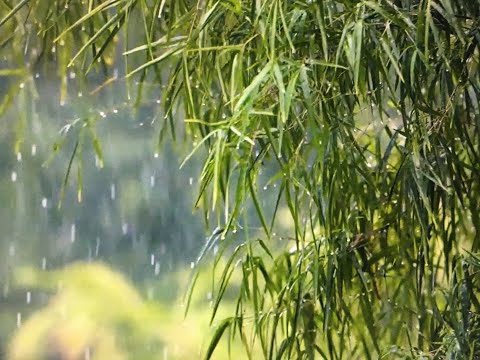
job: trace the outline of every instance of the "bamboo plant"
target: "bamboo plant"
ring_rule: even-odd
[[[234,271],[243,274],[235,313],[220,321],[204,356],[209,359],[221,337],[238,338],[244,343],[246,357],[271,359],[416,358],[480,358],[478,287],[480,212],[480,115],[479,102],[480,2],[476,0],[249,0],[161,0],[57,1],[29,0],[0,3],[0,49],[14,49],[8,56],[12,68],[1,70],[0,75],[31,77],[36,69],[54,60],[61,80],[71,68],[89,78],[117,67],[125,77],[132,108],[148,82],[153,82],[162,89],[160,106],[163,117],[159,141],[169,132],[177,139],[179,125],[191,149],[184,161],[206,147],[197,205],[203,208],[207,222],[222,229],[206,244],[205,252],[219,245],[217,256],[227,257],[214,288],[212,322]],[[263,232],[246,234],[236,248],[230,244],[239,223],[247,233],[247,208],[253,207]],[[282,245],[276,232],[281,208],[286,207],[293,224],[287,247]],[[265,168],[277,169],[269,184],[276,201],[262,205],[263,187],[259,180]],[[60,93],[68,94],[68,84],[63,80]],[[0,110],[12,100],[6,95]]]

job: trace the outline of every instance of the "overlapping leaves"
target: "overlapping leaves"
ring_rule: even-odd
[[[227,284],[231,271],[241,271],[245,277],[235,316],[223,322],[207,354],[208,358],[227,328],[244,341],[247,355],[258,342],[265,358],[320,357],[335,359],[356,356],[371,358],[401,354],[401,348],[408,349],[410,357],[434,355],[447,323],[453,330],[461,349],[470,349],[462,321],[449,315],[458,304],[437,295],[449,287],[458,287],[456,258],[464,251],[478,251],[479,207],[479,84],[480,3],[466,0],[329,1],[170,1],[130,1],[90,2],[57,12],[51,23],[58,29],[55,36],[47,36],[52,28],[43,30],[43,40],[57,42],[75,38],[83,45],[76,49],[65,49],[69,63],[87,70],[108,59],[107,50],[122,29],[127,77],[139,77],[140,88],[149,75],[166,87],[163,99],[165,123],[174,133],[176,120],[182,114],[192,139],[201,138],[194,150],[206,145],[208,152],[201,176],[199,201],[208,219],[223,227],[223,236],[229,238],[234,223],[241,222],[249,202],[253,205],[264,233],[260,242],[247,238],[241,248],[233,252],[220,282]],[[287,207],[295,225],[291,234],[293,249],[288,253],[279,252],[274,232],[278,208]],[[264,168],[277,168],[277,201],[272,212],[266,212],[260,200],[259,175]],[[33,9],[42,3],[33,1],[8,10],[0,23],[4,26],[16,21],[19,28],[25,7]],[[474,301],[461,305],[462,311],[480,311]],[[253,334],[243,334],[243,322],[254,321]],[[216,302],[221,302],[224,286],[220,287]],[[144,32],[131,31],[139,23]]]

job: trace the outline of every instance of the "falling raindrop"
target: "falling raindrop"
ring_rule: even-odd
[[[83,96],[83,93],[82,92],[78,92],[78,95],[76,96],[81,97]]]
[[[34,156],[35,156],[37,151],[37,147],[36,144],[32,144],[31,151],[31,155]]]
[[[26,293],[26,303],[29,304],[31,303],[31,293],[32,292],[28,291]]]
[[[110,196],[112,200],[115,200],[116,196],[115,185],[113,182],[110,187]]]
[[[154,274],[157,276],[159,275],[160,271],[160,262],[157,261],[155,264]]]
[[[70,237],[70,239],[72,243],[75,242],[76,231],[76,227],[74,222],[71,226]]]
[[[99,253],[100,242],[100,238],[98,236],[96,239],[95,255],[95,257],[98,257]]]
[[[14,171],[12,171],[11,176],[11,180],[12,182],[16,182],[17,178],[17,173]]]
[[[45,257],[42,258],[42,262],[41,266],[42,270],[46,270],[46,268],[47,262]]]
[[[18,329],[21,325],[22,321],[22,315],[19,311],[17,314],[17,327]]]
[[[155,186],[155,177],[152,175],[150,178],[150,186],[153,187]]]
[[[195,266],[195,263],[193,262],[192,263],[191,261],[190,266],[192,270]]]
[[[22,153],[20,152],[18,152],[16,156],[17,156],[17,161],[20,162],[22,161]]]
[[[24,87],[25,86],[23,82],[22,83],[21,82],[19,86],[22,90]]]
[[[155,152],[154,155],[155,158],[158,158],[159,157],[159,153],[157,152]]]
[[[47,208],[48,204],[48,202],[47,198],[44,197],[41,202],[42,208]]]
[[[123,223],[122,226],[122,234],[125,235],[127,234],[128,230],[128,225],[127,223]]]
[[[113,109],[113,113],[117,114],[118,113],[118,109]]]
[[[85,360],[90,360],[91,358],[91,352],[89,347],[88,346],[85,350]]]
[[[153,254],[151,254],[150,259],[151,266],[153,266],[155,263],[155,255]]]
[[[189,180],[189,185],[192,185],[193,183],[193,177],[190,177]]]
[[[164,243],[161,243],[160,246],[160,254],[163,255],[166,253],[166,247]]]
[[[69,75],[70,80],[71,79],[75,79],[76,77],[76,73],[74,72],[70,72]]]
[[[9,249],[9,254],[11,257],[15,256],[16,250],[16,249],[14,244],[10,244]]]

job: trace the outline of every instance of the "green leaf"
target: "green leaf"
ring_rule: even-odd
[[[226,329],[230,327],[235,323],[236,319],[235,317],[231,317],[223,320],[218,326],[215,331],[209,344],[208,348],[204,357],[205,360],[210,360],[216,348]]]

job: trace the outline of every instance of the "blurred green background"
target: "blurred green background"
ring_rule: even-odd
[[[7,90],[17,86],[12,102],[1,118],[0,143],[0,257],[0,318],[0,346],[4,355],[14,331],[27,321],[32,313],[47,303],[50,293],[41,282],[31,281],[20,287],[15,279],[17,269],[27,266],[35,268],[39,273],[80,261],[85,263],[101,261],[129,278],[144,299],[160,298],[170,308],[167,312],[178,306],[187,282],[180,283],[173,273],[183,270],[188,271],[205,239],[205,228],[201,212],[194,211],[199,169],[194,159],[179,170],[181,154],[185,155],[181,143],[176,147],[167,141],[162,147],[157,146],[160,130],[158,125],[160,89],[151,89],[135,112],[126,103],[125,83],[117,81],[95,93],[82,93],[73,72],[69,75],[69,97],[64,103],[60,100],[59,83],[54,76],[42,73],[26,78],[5,78],[0,94],[5,100]],[[86,293],[98,302],[101,309],[105,300],[93,290]],[[100,144],[92,145],[97,136],[102,139]],[[157,324],[159,328],[168,329],[171,325]],[[75,147],[75,159],[69,164]],[[64,183],[68,171],[68,182]]]
[[[195,144],[182,142],[182,124],[174,124],[176,134],[165,134],[164,121],[161,111],[162,87],[145,84],[142,94],[128,93],[128,85],[113,68],[114,77],[100,76],[90,79],[89,86],[79,83],[74,72],[68,74],[66,99],[61,99],[61,82],[56,75],[44,71],[28,76],[5,76],[0,91],[4,104],[0,137],[0,257],[0,350],[0,358],[17,359],[106,359],[141,358],[189,359],[199,357],[205,350],[211,334],[210,320],[212,300],[211,260],[201,271],[188,316],[185,321],[185,296],[197,258],[217,219],[204,219],[202,210],[196,210],[202,150],[180,168],[181,162]],[[275,195],[269,189],[278,186],[272,181],[261,185],[265,195],[261,200],[263,205],[275,202]],[[233,313],[237,291],[224,297],[225,314]],[[260,226],[252,206],[248,221],[251,237]],[[245,236],[240,226],[230,239],[234,244]],[[292,227],[286,214],[281,228],[286,236]],[[265,179],[271,178],[276,169],[265,167]],[[127,101],[129,97],[139,97],[135,108]],[[216,351],[222,359],[228,351],[227,347]],[[124,299],[128,304],[116,303],[117,299]],[[266,206],[266,215],[274,210]],[[217,250],[210,248],[209,258]],[[137,311],[132,303],[140,304]]]

